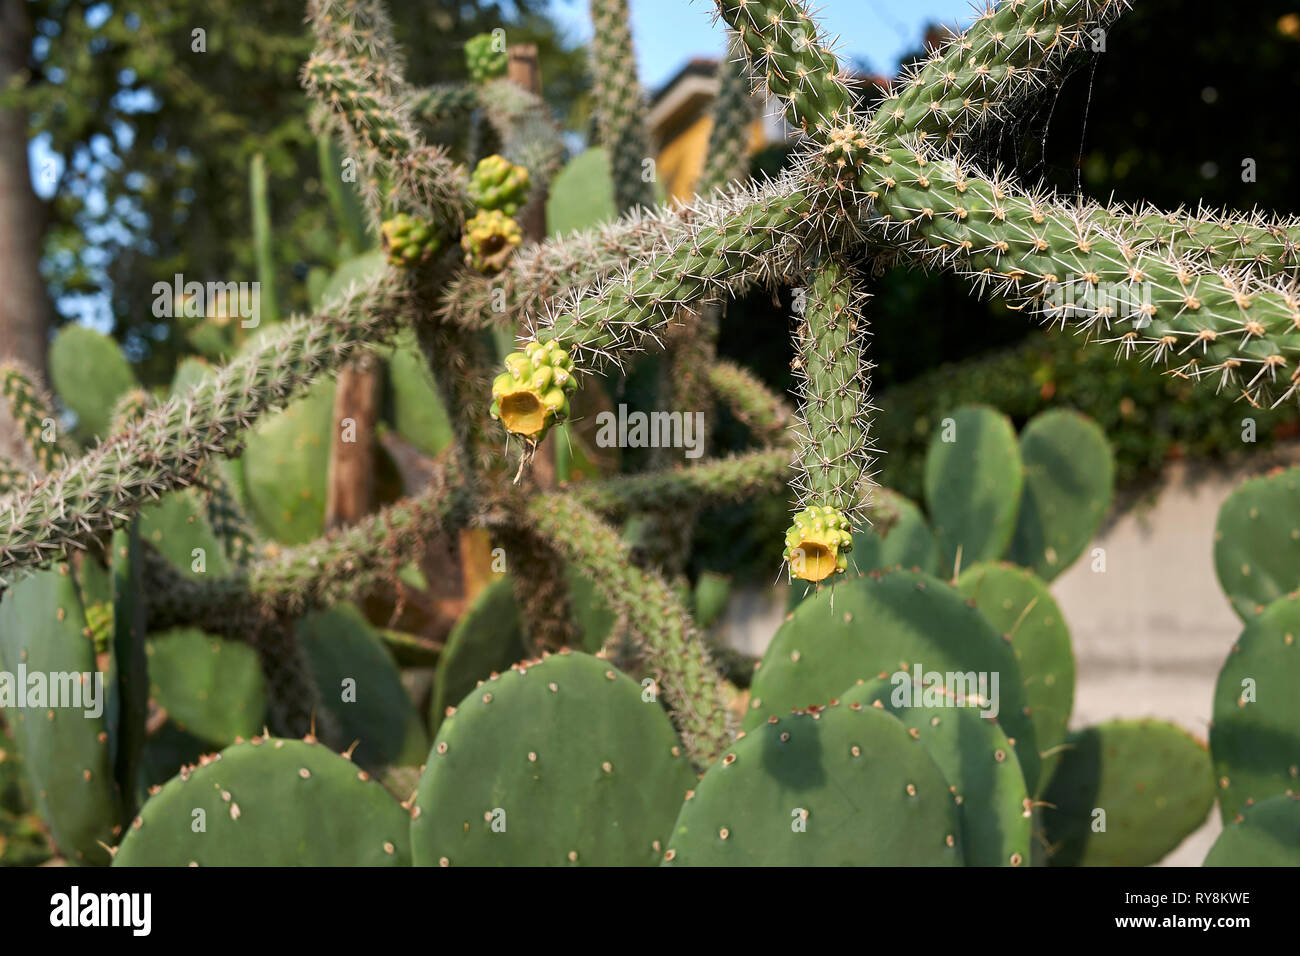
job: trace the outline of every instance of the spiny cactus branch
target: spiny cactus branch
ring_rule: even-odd
[[[652,501],[668,509],[697,504],[711,505],[743,500],[781,490],[793,475],[788,448],[776,448],[711,460],[692,467],[580,482],[564,487],[565,494],[584,507],[614,519],[621,518]]]
[[[358,600],[391,585],[402,565],[419,559],[430,538],[439,532],[466,525],[472,507],[451,460],[443,460],[432,473],[430,485],[421,493],[309,543],[289,548],[264,544],[263,555],[235,574],[201,580],[179,574],[163,557],[150,549],[146,569],[149,628],[152,632],[202,621],[209,630],[224,629],[224,636],[245,641],[249,621],[268,615],[296,615],[342,602]]]
[[[719,87],[712,109],[712,127],[703,171],[696,187],[696,193],[706,194],[731,183],[747,181],[749,171],[748,150],[750,139],[750,126],[756,115],[752,94],[756,82],[750,74],[742,45],[734,32],[728,31],[727,53],[720,61],[717,72]]]
[[[809,277],[796,340],[799,410],[794,430],[798,445],[795,457],[797,476],[793,483],[801,507],[828,506],[839,512],[853,528],[861,524],[856,505],[865,498],[875,453],[870,443],[870,366],[865,356],[866,329],[864,308],[867,297],[845,264],[829,258],[818,264]]]
[[[327,372],[335,370],[359,348],[390,339],[404,313],[405,291],[386,273],[348,291],[320,316],[291,320],[267,334],[260,347],[194,386],[183,398],[173,397],[95,448],[44,479],[0,501],[0,575],[19,567],[37,568],[81,550],[98,537],[124,524],[139,505],[158,499],[165,492],[193,484],[207,458],[233,454],[240,433],[267,411],[282,406]]]
[[[865,168],[862,183],[890,223],[894,240],[917,257],[968,277],[978,290],[1001,296],[1057,325],[1071,325],[1089,338],[1118,345],[1120,353],[1167,366],[1176,374],[1195,379],[1208,378],[1255,404],[1271,401],[1280,382],[1278,402],[1296,393],[1300,377],[1295,364],[1300,345],[1300,290],[1293,281],[1264,280],[1245,272],[1211,269],[1134,242],[1119,229],[1101,224],[1096,206],[1069,206],[1046,194],[1028,192],[1008,177],[986,175],[958,159],[949,159],[920,148],[899,147],[879,152]]]
[[[907,70],[876,109],[871,123],[876,131],[891,136],[910,136],[924,142],[969,148],[998,123],[1008,120],[1019,105],[1058,79],[1069,58],[1078,51],[1090,49],[1127,7],[1128,0],[1022,0],[988,6],[969,27]]]
[[[720,360],[708,369],[708,381],[717,398],[726,405],[734,417],[749,429],[753,437],[761,444],[772,445],[783,443],[788,437],[787,431],[793,419],[793,410],[785,399],[770,389],[749,370],[726,360]]]
[[[653,177],[647,177],[647,161],[654,162],[648,136],[646,107],[637,74],[635,53],[630,30],[630,16],[627,0],[591,0],[592,38],[592,69],[595,105],[600,141],[608,153],[616,208],[620,214],[636,207],[652,207],[655,203]]]

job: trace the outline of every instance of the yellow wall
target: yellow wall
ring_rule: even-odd
[[[658,155],[656,162],[657,173],[669,198],[687,200],[693,196],[695,184],[701,174],[713,123],[711,115],[702,116],[675,137],[664,144]],[[748,150],[752,153],[765,145],[762,122],[757,120],[750,125]]]

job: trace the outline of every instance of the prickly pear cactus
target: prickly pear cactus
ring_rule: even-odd
[[[918,667],[964,682],[984,676],[986,695],[993,699],[996,678],[996,717],[1014,746],[1031,793],[1039,778],[1038,750],[1020,673],[1011,646],[957,590],[925,573],[899,569],[845,580],[804,601],[777,631],[755,674],[744,729],[757,729],[770,716],[824,704],[843,695],[856,681],[909,672]]]
[[[512,163],[500,155],[492,155],[480,160],[470,178],[468,192],[471,201],[482,210],[498,210],[508,217],[513,217],[527,200],[530,187],[530,178],[527,168]]]
[[[83,439],[109,435],[113,411],[119,397],[138,386],[135,376],[117,344],[106,336],[85,326],[69,325],[61,329],[52,343],[48,357],[51,380],[61,399],[77,417],[75,433]]]
[[[507,577],[490,584],[480,592],[466,612],[457,622],[447,640],[439,660],[429,721],[431,729],[436,732],[450,708],[454,708],[480,682],[507,669],[528,656],[512,583]]]
[[[1300,683],[1300,597],[1286,597],[1271,604],[1249,622],[1232,647],[1216,682],[1210,737],[1219,804],[1225,823],[1250,805],[1278,794],[1300,792],[1300,699],[1295,692]]]
[[[1081,865],[1142,866],[1156,863],[1201,825],[1215,800],[1209,755],[1203,744],[1181,729],[1165,722],[1145,719],[1112,721],[1074,733],[1067,738],[1065,752],[1043,796],[1046,805],[1043,814],[1051,865]]]
[[[569,396],[577,386],[572,374],[573,361],[567,352],[555,343],[533,341],[526,345],[524,351],[511,353],[505,360],[507,371],[498,375],[493,383],[491,412],[492,418],[501,420],[509,432],[539,442],[553,423],[566,419],[569,412]]]
[[[1024,477],[1024,469],[1014,429],[1008,417],[986,407],[965,407],[944,419],[931,441],[926,457],[924,478],[926,501],[940,543],[944,572],[980,561],[996,560],[1006,551],[1015,530]]]
[[[672,830],[663,859],[672,865],[953,866],[962,864],[957,805],[944,776],[924,746],[893,715],[870,706],[853,707],[834,700],[814,712],[789,714],[763,722],[726,750],[690,793]]]
[[[1214,544],[1214,563],[1219,582],[1236,612],[1243,620],[1248,621],[1280,598],[1300,588],[1300,468],[1290,468],[1246,481],[1235,488],[1221,506],[1216,525]]]
[[[1236,819],[1228,822],[1207,855],[1203,866],[1232,866],[1236,867],[1279,866],[1293,867],[1300,866],[1300,794],[1295,793],[1275,796],[1245,808]]]
[[[443,722],[428,759],[415,802],[411,834],[415,865],[650,865],[656,863],[683,798],[695,781],[669,720],[657,702],[653,680],[640,685],[602,660],[571,651],[524,663],[476,687]]]
[[[299,619],[296,629],[323,706],[335,718],[341,734],[338,746],[354,746],[353,759],[363,767],[376,768],[389,764],[419,764],[427,750],[428,740],[416,711],[402,683],[401,675],[382,640],[354,605],[340,604],[327,611],[316,612]]]
[[[244,485],[253,515],[265,534],[284,544],[297,544],[315,539],[323,533],[329,457],[334,420],[334,384],[325,382],[311,389],[308,395],[248,433],[243,461]]]
[[[878,489],[875,493],[873,510],[878,517],[874,517],[872,526],[854,531],[852,564],[862,573],[896,567],[915,568],[930,573],[937,573],[939,566],[938,544],[926,518],[917,505],[903,496],[886,489]]]
[[[977,701],[962,701],[940,684],[929,690],[905,674],[900,681],[870,680],[848,690],[840,706],[882,708],[898,718],[912,737],[922,743],[949,783],[958,811],[961,848],[965,866],[1020,866],[1029,864],[1032,834],[1031,804],[1015,751],[996,721],[980,716]]]
[[[963,571],[956,584],[957,588],[975,603],[982,614],[1011,644],[1018,664],[1043,766],[1039,787],[1044,786],[1060,756],[1059,749],[1065,739],[1074,701],[1076,667],[1069,632],[1060,609],[1044,583],[1029,570],[1006,564],[977,564]]]
[[[1006,558],[1033,571],[1043,580],[1050,582],[1081,555],[1106,515],[1113,495],[1114,465],[1111,449],[1100,427],[1094,421],[1069,410],[1054,409],[1034,417],[1021,432],[1018,445],[1026,473],[1016,521]]]
[[[401,866],[410,864],[410,815],[376,779],[316,742],[257,737],[202,759],[197,767],[188,767],[153,794],[130,826],[112,861],[114,866]]]

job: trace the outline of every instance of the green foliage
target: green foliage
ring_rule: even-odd
[[[116,866],[398,866],[410,864],[409,815],[381,785],[344,758],[313,742],[260,737],[233,746],[169,781],[146,803],[127,832],[112,862]]]
[[[5,695],[0,701],[36,800],[35,808],[47,824],[55,842],[72,863],[102,863],[109,861],[103,846],[113,844],[121,801],[113,776],[112,749],[108,731],[110,681],[96,666],[95,654],[74,576],[65,564],[15,582],[0,601],[0,664],[6,672]],[[52,693],[71,691],[71,687],[50,688],[50,674],[68,675],[73,684],[81,685],[80,675],[91,675],[81,694],[83,708],[53,707]],[[40,699],[28,696],[24,707],[15,696],[20,685],[31,695],[44,688]],[[39,682],[18,681],[23,673],[41,676]]]
[[[655,863],[684,795],[695,781],[671,725],[652,694],[602,660],[570,652],[522,664],[475,688],[442,724],[420,781],[411,833],[415,865],[649,865]]]

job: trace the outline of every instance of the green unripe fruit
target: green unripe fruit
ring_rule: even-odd
[[[492,155],[485,158],[478,163],[470,179],[468,190],[470,199],[482,210],[499,210],[507,216],[514,216],[527,198],[530,185],[530,175],[526,168],[512,163],[499,155]]]
[[[443,237],[436,232],[432,224],[403,213],[395,216],[382,224],[383,245],[390,265],[403,268],[409,268],[431,261],[443,247]]]
[[[512,353],[506,358],[507,371],[498,375],[493,384],[492,418],[500,420],[511,433],[540,441],[551,424],[565,419],[569,411],[568,394],[577,387],[572,373],[573,363],[569,354],[554,341],[542,342],[533,341],[527,344],[524,351]]]
[[[491,274],[500,271],[511,254],[522,242],[522,233],[517,223],[499,210],[482,211],[467,222],[461,244],[466,254],[466,264],[478,271]]]
[[[490,33],[483,33],[470,38],[464,45],[466,63],[472,80],[477,84],[506,74],[508,62],[508,52],[504,49],[496,49],[494,36]]]
[[[852,536],[848,520],[835,508],[828,506],[811,506],[796,514],[793,523],[786,534],[784,556],[794,576],[804,580],[816,582],[847,570],[847,553],[852,550]]]

